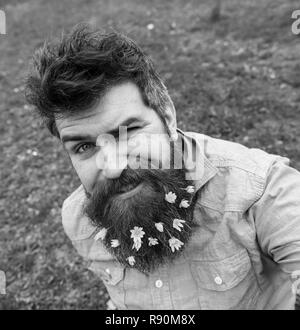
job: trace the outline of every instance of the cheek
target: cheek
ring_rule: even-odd
[[[148,135],[140,135],[130,141],[129,148],[128,152],[130,161],[130,167],[134,169],[139,167],[134,167],[134,160],[140,157],[142,163],[136,162],[144,168],[148,168],[148,159],[151,160],[151,168],[154,169],[170,169],[170,161],[171,147],[169,141],[168,136],[164,134],[152,133]]]
[[[93,187],[96,182],[99,175],[99,169],[97,168],[95,160],[93,156],[92,158],[87,160],[81,161],[72,161],[73,166],[82,184],[88,192],[92,192]]]
[[[161,160],[162,165],[162,169],[166,170],[171,168],[172,150],[170,143],[169,137],[165,137],[161,142],[162,147]]]
[[[128,150],[129,156],[131,160],[130,167],[138,169],[139,165],[143,168],[148,168],[148,159],[151,160],[151,168],[154,169],[160,168],[169,169],[170,167],[170,156],[171,150],[170,143],[170,139],[165,127],[159,117],[155,114],[150,122],[152,123],[143,128],[141,133],[134,136],[129,139],[129,145]],[[141,157],[142,163],[137,162],[137,166],[135,163],[135,159],[137,156]]]
[[[157,134],[153,134],[158,136],[153,140],[152,146],[152,150],[154,150],[155,151],[151,154],[151,158],[155,158],[156,160],[160,159],[159,160],[162,165],[162,169],[170,169],[170,162],[172,157],[171,156],[172,150],[170,142],[170,137],[163,123],[159,117],[157,117],[156,120],[156,130]]]

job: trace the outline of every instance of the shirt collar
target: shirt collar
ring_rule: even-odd
[[[182,135],[184,146],[184,163],[187,170],[187,179],[194,181],[195,191],[199,190],[205,184],[217,174],[218,170],[209,160],[205,155],[204,151],[207,140],[204,139],[202,135],[189,132],[184,132],[177,128],[177,132]],[[194,159],[192,158],[197,157]]]

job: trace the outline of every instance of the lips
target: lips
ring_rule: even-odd
[[[125,193],[130,191],[135,188],[140,184],[138,183],[134,183],[136,184],[129,184],[124,187],[122,187],[121,192],[121,193]]]
[[[127,198],[132,196],[139,192],[142,188],[142,183],[137,183],[139,184],[130,184],[123,188],[120,195],[118,195],[122,197],[123,198]]]

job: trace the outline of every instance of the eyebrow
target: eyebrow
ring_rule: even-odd
[[[66,135],[62,137],[61,140],[63,143],[64,144],[68,143],[66,142],[75,141],[73,142],[77,141],[90,140],[92,139],[92,136],[90,135]]]
[[[71,141],[75,142],[76,141],[91,140],[94,138],[90,135],[83,135],[78,134],[74,135],[68,135],[62,136],[61,140],[63,144],[67,144],[66,143]],[[112,129],[105,134],[109,134],[114,136],[114,137],[118,135],[120,126],[128,126],[132,123],[141,119],[137,117],[131,117],[125,120],[115,128]]]

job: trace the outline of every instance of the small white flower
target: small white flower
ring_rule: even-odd
[[[195,191],[195,187],[191,185],[188,186],[184,189],[188,192],[187,193],[193,194]]]
[[[172,252],[175,252],[175,250],[179,250],[182,245],[183,245],[185,244],[178,239],[174,237],[173,236],[170,240],[169,238],[169,244],[171,248]]]
[[[158,241],[158,240],[159,239],[150,237],[148,238],[149,242],[149,246],[153,246],[159,244]]]
[[[188,200],[183,199],[180,203],[179,207],[182,208],[188,208],[190,205],[188,201]]]
[[[128,262],[131,266],[135,266],[134,265],[136,261],[135,262],[135,257],[133,256],[131,256],[127,258]]]
[[[134,244],[132,248],[134,249],[134,248],[138,251],[140,248],[142,244],[142,238],[145,234],[142,227],[139,227],[135,226],[133,230],[130,230],[131,234],[131,238],[133,238]]]
[[[111,299],[107,302],[106,306],[107,304],[107,310],[116,310],[117,308],[114,303],[113,303]]]
[[[178,229],[176,230],[181,231],[181,228],[183,228],[183,224],[181,224],[187,222],[184,220],[178,219],[174,219],[173,222],[173,228]]]
[[[139,250],[142,244],[141,240],[135,240],[132,248],[133,250],[134,248],[138,251]]]
[[[115,239],[111,240],[111,247],[115,248],[119,246],[120,244],[119,240],[118,239]]]
[[[103,228],[95,235],[94,239],[95,241],[100,240],[98,239],[104,240],[105,237],[107,233],[107,229],[106,228]]]
[[[133,230],[130,230],[131,234],[131,238],[133,238],[135,240],[140,240],[145,234],[145,232],[144,232],[142,227],[139,227],[135,226]]]
[[[149,23],[147,26],[148,31],[149,30],[153,30],[154,28],[154,24],[153,23]]]
[[[170,203],[175,203],[175,201],[177,197],[175,193],[171,192],[170,192],[166,194],[165,195],[165,200]]]
[[[164,231],[163,224],[162,222],[158,222],[160,223],[155,223],[155,227],[156,227],[158,231],[163,232]]]

